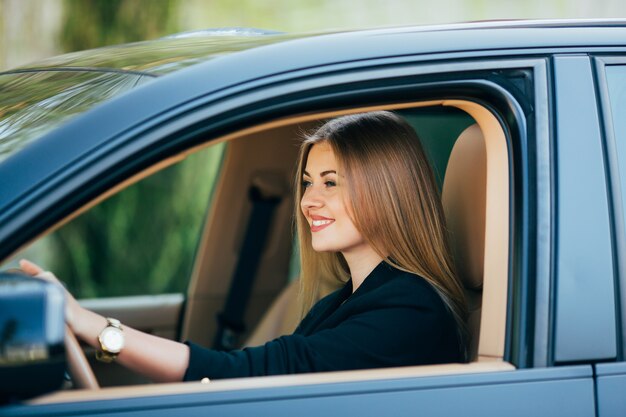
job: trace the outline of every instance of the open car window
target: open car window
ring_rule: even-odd
[[[17,254],[2,266],[15,267],[19,259],[29,259],[52,271],[62,278],[69,291],[79,299],[181,293],[186,292],[196,249],[203,223],[219,173],[224,150],[224,144],[217,144],[192,155],[186,159],[132,185],[86,211]]]
[[[245,307],[245,330],[239,337],[240,344],[259,344],[292,331],[297,323],[298,301],[289,277],[297,267],[293,254],[291,185],[299,140],[303,134],[335,114],[320,114],[302,119],[285,120],[268,128],[261,127],[237,135],[187,156],[183,161],[162,170],[128,187],[80,215],[19,253],[13,259],[28,258],[40,262],[68,283],[68,288],[80,298],[90,298],[84,305],[103,314],[117,317],[136,328],[173,339],[192,340],[211,348],[217,327],[216,319],[230,291],[229,284],[238,261],[251,210],[248,190],[259,179],[283,184],[284,194],[274,214],[251,291],[252,296]],[[488,110],[469,102],[456,101],[416,103],[397,110],[416,130],[432,163],[439,186],[445,195],[446,175],[458,139],[469,131],[476,132],[478,140],[491,145],[491,163],[500,177],[507,178],[506,148],[502,129]],[[506,312],[506,281],[508,229],[493,227],[502,220],[508,225],[507,210],[487,220],[486,203],[480,208],[483,221],[491,222],[491,235],[483,229],[481,260],[493,270],[484,270],[485,283],[468,289],[475,337],[473,356],[476,370],[513,369],[504,359],[504,319]],[[103,386],[133,385],[149,382],[129,372],[105,366],[94,361],[92,365]],[[491,192],[498,205],[508,204],[508,190],[501,181],[495,184],[492,178],[482,178],[483,194]],[[467,365],[457,364],[443,373],[467,372]],[[183,292],[180,298],[158,299],[154,295]],[[442,368],[426,368],[412,372],[439,373]],[[492,300],[483,299],[487,290]],[[357,377],[366,377],[368,370]]]

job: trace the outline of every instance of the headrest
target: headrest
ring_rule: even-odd
[[[478,125],[474,124],[464,130],[456,141],[451,153],[445,173],[442,195],[442,199],[447,223],[451,236],[451,245],[460,279],[465,287],[469,289],[482,289],[484,265],[485,227],[486,199],[486,163],[487,159],[485,142],[481,131]]]

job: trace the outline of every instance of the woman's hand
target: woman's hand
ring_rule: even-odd
[[[59,279],[52,273],[48,271],[45,271],[40,267],[34,263],[27,260],[20,260],[19,264],[21,268],[25,273],[44,280],[63,286]],[[72,330],[76,332],[77,322],[81,316],[81,312],[83,309],[72,295],[65,289],[66,299],[66,321]]]
[[[165,382],[181,381],[189,363],[189,349],[187,345],[158,337],[135,330],[123,323],[125,343],[124,347],[118,356],[117,361],[123,365],[156,381]],[[107,320],[102,316],[83,308],[70,293],[66,291],[66,322],[74,334],[80,339],[96,349],[100,349],[99,334],[107,325]],[[60,284],[59,280],[51,272],[45,271],[37,265],[27,260],[20,260],[20,266],[24,272],[37,278]]]

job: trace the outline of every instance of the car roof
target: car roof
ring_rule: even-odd
[[[385,64],[390,58],[399,63],[402,59],[423,61],[484,56],[519,56],[562,51],[584,53],[594,48],[608,50],[626,47],[626,20],[607,20],[547,21],[503,21],[369,30],[307,36],[297,39],[286,37],[275,43],[252,47],[240,52],[220,56],[174,72],[106,102],[47,134],[0,164],[0,178],[13,178],[0,192],[0,221],[4,212],[13,211],[12,202],[26,195],[35,184],[41,184],[81,160],[85,155],[142,123],[157,123],[176,106],[181,114],[193,108],[200,101],[206,102],[243,89],[261,88],[293,76],[306,77],[318,73],[369,65]]]

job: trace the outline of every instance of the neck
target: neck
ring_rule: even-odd
[[[352,289],[353,294],[371,272],[383,259],[372,248],[368,247],[367,249],[355,253],[353,252],[342,252],[343,255],[348,265],[352,281]]]

